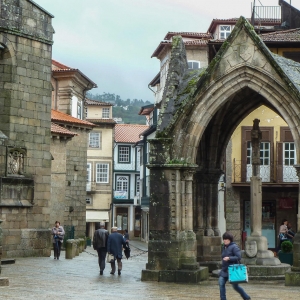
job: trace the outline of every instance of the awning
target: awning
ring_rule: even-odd
[[[86,222],[99,222],[103,221],[104,222],[108,222],[109,220],[109,212],[107,211],[86,211]]]

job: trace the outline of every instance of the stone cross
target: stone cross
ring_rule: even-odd
[[[261,189],[260,166],[260,143],[262,136],[262,132],[260,131],[259,124],[260,120],[254,119],[253,123],[253,127],[251,131],[252,158],[252,166],[251,189],[251,236],[262,236],[262,222],[261,218],[262,214],[262,193]]]

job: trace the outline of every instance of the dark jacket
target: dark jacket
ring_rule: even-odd
[[[109,233],[106,229],[102,228],[100,229],[99,229],[94,232],[93,243],[93,248],[96,250],[100,248],[107,248],[107,241],[109,234]]]
[[[123,246],[124,248],[126,244],[122,235],[123,234],[121,234],[117,232],[114,232],[109,235],[107,243],[107,252],[113,254],[115,258],[122,258],[122,252]]]
[[[233,242],[231,242],[227,247],[225,246],[223,247],[222,252],[222,268],[220,274],[220,276],[224,277],[228,277],[228,266],[234,264],[238,263],[238,262],[241,258],[241,252],[238,246]],[[229,257],[231,259],[228,261],[224,261],[223,258],[225,257]]]

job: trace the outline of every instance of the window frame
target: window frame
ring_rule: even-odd
[[[110,117],[110,108],[108,107],[103,107],[102,110],[102,119],[109,119]],[[109,116],[104,116],[107,115]]]
[[[109,182],[109,176],[110,168],[109,163],[101,162],[97,162],[95,165],[95,182],[97,183],[104,184],[108,184]],[[98,166],[100,165],[107,166],[107,169],[105,173],[100,171],[98,175]],[[106,179],[105,181],[101,181],[100,178],[101,180],[101,174],[106,174]]]
[[[91,182],[92,180],[92,164],[91,162],[87,162],[87,182]]]
[[[192,70],[196,70],[201,68],[201,64],[200,61],[194,60],[188,60],[188,64],[191,63],[192,64],[192,68],[191,69],[188,65],[188,69]],[[194,69],[193,64],[197,63],[198,64],[198,68],[195,68]]]
[[[127,145],[118,145],[118,163],[123,164],[130,164],[131,162],[131,146]],[[120,153],[120,149],[123,148],[127,148],[128,150],[128,161],[124,161],[122,160],[121,162],[120,157],[121,157]]]
[[[89,135],[89,143],[88,147],[90,148],[97,149],[101,149],[101,139],[102,135],[101,132],[90,132]],[[91,135],[98,135],[98,146],[91,146]]]
[[[223,24],[223,25],[220,24],[219,27],[219,39],[223,40],[227,39],[229,35],[230,35],[232,31],[232,27],[231,25],[227,25]],[[227,30],[222,30],[222,27],[225,27],[223,26],[229,27],[229,31]],[[225,37],[223,39],[222,35],[223,33]]]

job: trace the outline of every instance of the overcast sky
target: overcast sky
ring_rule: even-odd
[[[120,95],[122,99],[133,98],[153,101],[153,94],[148,88],[148,84],[159,71],[159,60],[150,57],[168,31],[181,31],[206,32],[213,18],[229,18],[242,16],[251,17],[251,4],[255,0],[120,0],[33,0],[54,16],[53,23],[54,31],[53,59],[73,68],[77,68],[97,84],[99,88],[91,90],[92,94],[107,92]],[[278,0],[259,0],[264,6],[278,6]],[[292,5],[300,9],[299,0],[292,0]],[[259,1],[257,0],[255,5],[259,5]]]

